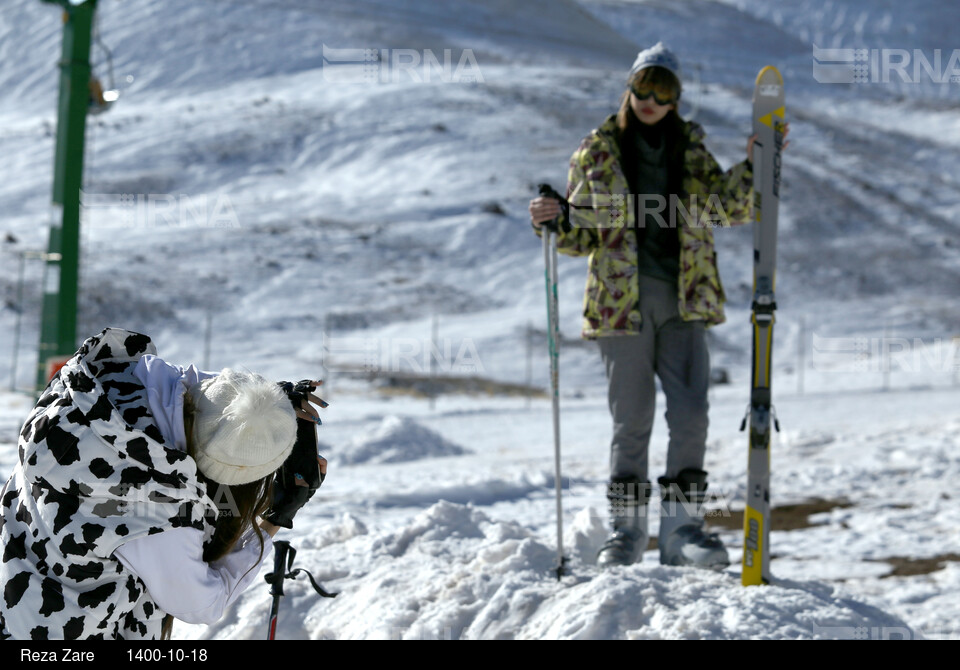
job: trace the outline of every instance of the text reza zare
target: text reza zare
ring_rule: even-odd
[[[20,660],[33,662],[44,661],[94,661],[94,652],[90,651],[75,651],[65,647],[61,652],[53,651],[34,651],[27,649],[21,649]]]

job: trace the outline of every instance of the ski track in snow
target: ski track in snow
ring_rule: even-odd
[[[870,1],[770,3],[761,0],[484,2],[331,2],[321,11],[210,2],[130,3],[100,0],[101,26],[124,95],[112,111],[89,120],[86,189],[115,203],[85,213],[80,323],[85,335],[112,324],[151,333],[162,356],[181,364],[240,365],[285,380],[323,373],[327,400],[320,440],[331,467],[326,483],[285,538],[298,550],[296,562],[341,596],[321,600],[303,577],[286,583],[277,637],[288,639],[872,639],[891,636],[957,638],[960,613],[957,438],[960,428],[954,335],[960,333],[957,234],[960,188],[954,169],[960,148],[956,85],[824,86],[811,77],[812,47],[950,49],[958,11],[915,0],[878,9]],[[577,342],[585,267],[583,259],[560,259],[563,529],[569,574],[556,581],[556,505],[549,403],[541,399],[451,394],[432,399],[386,393],[345,370],[427,374],[434,316],[438,317],[447,373],[547,386],[545,345],[536,338],[528,374],[525,331],[543,328],[542,254],[526,220],[526,204],[541,180],[562,187],[571,150],[613,108],[635,50],[661,39],[677,50],[686,66],[684,111],[706,126],[709,146],[725,167],[740,159],[748,128],[749,97],[758,67],[774,61],[786,77],[792,144],[785,156],[773,395],[784,431],[775,437],[771,486],[775,507],[818,500],[849,503],[810,516],[807,527],[771,533],[773,586],[739,586],[740,531],[717,526],[734,563],[720,574],[660,566],[655,548],[634,566],[598,574],[593,564],[607,527],[604,495],[610,427],[596,347]],[[28,262],[21,296],[15,251],[47,246],[60,12],[35,0],[14,0],[0,13],[0,153],[8,158],[0,185],[2,251],[0,352],[12,352],[17,326],[21,335],[15,387],[25,388],[33,374],[42,278],[39,266]],[[719,231],[718,254],[729,298],[727,324],[711,332],[714,367],[728,369],[732,384],[712,389],[708,468],[720,513],[738,513],[744,502],[746,437],[737,430],[748,395],[751,230]],[[473,51],[484,82],[409,81],[339,84],[323,78],[323,47]],[[177,639],[264,639],[270,598],[263,582],[249,589],[219,623],[209,626],[176,625]],[[148,223],[118,201],[123,194],[171,196],[188,205],[221,203],[231,225]],[[7,477],[17,459],[16,439],[31,399],[7,389],[14,362],[4,353],[0,362],[0,476]],[[662,397],[649,455],[654,478],[665,465]],[[899,575],[896,565],[952,556],[929,573]],[[800,336],[815,348],[801,381],[795,354]],[[215,326],[209,361],[200,360],[208,317]],[[730,40],[748,29],[763,31],[756,40]]]

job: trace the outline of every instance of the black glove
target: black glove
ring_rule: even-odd
[[[548,184],[543,183],[538,185],[539,193],[542,197],[551,198],[557,200],[561,207],[562,215],[556,219],[544,223],[541,225],[555,233],[559,232],[559,227],[562,226],[563,232],[568,233],[572,230],[572,225],[569,218],[569,202]]]
[[[310,500],[325,478],[321,472],[318,462],[316,424],[298,417],[296,442],[290,455],[277,472],[273,484],[273,499],[270,511],[265,520],[275,525],[289,529],[293,528],[293,519],[297,512]],[[302,381],[295,384],[283,381],[280,386],[287,394],[295,408],[300,408],[307,399],[313,387],[309,381]]]

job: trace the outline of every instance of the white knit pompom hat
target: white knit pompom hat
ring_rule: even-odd
[[[188,389],[195,408],[193,435],[198,469],[207,477],[220,484],[233,485],[249,483],[265,477],[278,469],[290,454],[295,443],[297,430],[295,411],[290,401],[278,385],[252,373],[242,372],[227,368],[215,377],[204,380]]]

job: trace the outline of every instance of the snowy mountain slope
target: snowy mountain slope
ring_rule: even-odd
[[[256,13],[258,31],[241,30],[252,9],[211,4],[122,7],[103,4],[101,33],[109,36],[118,77],[135,76],[122,104],[92,126],[87,190],[105,194],[174,194],[176,206],[223,203],[242,233],[256,236],[254,245],[237,245],[223,264],[196,272],[193,262],[148,265],[140,271],[162,273],[149,282],[183,294],[182,306],[163,309],[164,297],[141,292],[142,312],[193,323],[220,300],[220,290],[246,292],[231,267],[256,268],[274,279],[251,297],[261,306],[290,284],[274,270],[295,275],[301,260],[356,258],[346,267],[336,262],[337,283],[319,267],[307,286],[323,298],[289,321],[305,320],[311,329],[328,320],[334,330],[413,319],[418,309],[445,314],[496,308],[502,295],[512,294],[514,333],[539,300],[537,244],[521,221],[534,183],[545,178],[561,186],[571,145],[613,107],[623,74],[608,64],[625,53],[612,28],[645,44],[662,37],[699,70],[700,84],[689,82],[688,98],[724,165],[740,159],[747,123],[746,102],[753,73],[774,54],[789,74],[794,143],[788,159],[797,163],[787,179],[780,281],[783,295],[782,336],[791,337],[799,315],[817,315],[821,332],[841,331],[821,302],[870,300],[868,311],[879,317],[863,328],[880,329],[893,293],[938,294],[935,304],[952,304],[958,251],[951,243],[960,190],[949,168],[957,152],[938,150],[940,137],[889,128],[889,117],[865,118],[861,93],[812,83],[804,31],[780,16],[778,27],[739,8],[710,3],[589,3],[585,6],[613,26],[593,39],[606,45],[592,53],[599,70],[582,71],[582,58],[564,46],[597,32],[596,25],[570,18],[582,10],[569,3],[546,10],[525,2],[519,16],[468,3],[425,22],[423,8],[396,6],[391,21],[405,27],[391,44],[474,50],[483,84],[400,81],[373,86],[326,83],[322,67],[322,46],[381,45],[384,27],[362,10],[335,4],[331,13],[269,5]],[[16,174],[36,174],[38,178],[7,182],[10,224],[26,245],[44,246],[43,230],[32,223],[46,215],[43,175],[52,158],[50,142],[35,142],[50,131],[49,111],[42,123],[29,126],[31,115],[17,117],[11,153],[17,157]],[[749,229],[718,235],[721,266],[728,288],[732,329],[715,331],[726,349],[743,349],[750,282]],[[42,93],[31,74],[42,69],[38,40],[56,41],[47,24],[56,19],[28,2],[13,17],[16,27],[29,26],[25,67],[6,69],[9,110],[27,87]],[[197,237],[211,234],[187,223],[188,230],[149,231],[161,253],[190,254]],[[122,211],[118,208],[89,214],[87,247],[122,258],[131,252],[99,246]],[[564,260],[565,313],[577,313],[582,285],[582,260]],[[333,285],[368,288],[354,280],[383,268],[384,255],[395,257],[370,296],[338,296]],[[957,329],[956,308],[931,307],[931,329],[947,335]],[[86,303],[83,332],[115,317],[103,301]],[[765,34],[751,49],[730,49],[729,26]],[[84,264],[86,283],[111,282],[112,263]],[[936,110],[919,111],[913,126],[950,128]],[[500,345],[486,348],[493,376],[508,377]],[[520,68],[495,54],[525,43]],[[142,35],[139,26],[170,25],[162,38]],[[699,30],[689,30],[694,14],[710,9]],[[920,159],[931,169],[904,173],[903,167]],[[575,338],[577,325],[571,318],[563,326]],[[131,325],[157,332],[149,319]],[[55,79],[49,76],[44,88],[52,97]],[[486,40],[471,41],[482,25]],[[825,8],[819,20],[837,22]],[[487,286],[484,296],[464,287]],[[304,48],[281,49],[282,40]],[[249,325],[252,310],[239,310]]]
[[[195,319],[184,307],[220,304],[219,290],[234,291],[241,282],[233,268],[262,266],[269,275],[278,263],[290,276],[300,272],[296,250],[306,249],[309,262],[322,246],[324,258],[355,258],[359,262],[336,268],[336,279],[317,266],[313,277],[301,272],[306,288],[322,298],[308,309],[322,319],[328,313],[333,326],[410,317],[410,312],[381,289],[406,282],[404,305],[447,311],[490,306],[490,297],[463,290],[463,286],[494,283],[490,294],[513,282],[486,261],[515,263],[521,256],[500,260],[497,249],[524,243],[534,249],[537,243],[511,219],[482,213],[483,206],[530,191],[525,167],[509,160],[507,173],[497,155],[510,155],[519,138],[556,133],[532,108],[568,105],[563,81],[581,78],[577,68],[547,80],[535,65],[521,72],[522,81],[544,80],[535,93],[512,81],[514,64],[487,64],[483,47],[475,48],[485,86],[440,82],[417,85],[326,85],[317,61],[322,43],[383,47],[382,25],[364,22],[367,32],[340,31],[341,24],[358,25],[340,13],[293,12],[301,30],[311,29],[310,51],[289,59],[286,50],[259,45],[258,40],[283,40],[292,15],[281,7],[266,8],[257,31],[240,32],[236,8],[220,19],[218,3],[162,9],[157,5],[138,6],[132,15],[104,3],[101,32],[112,35],[116,74],[136,76],[121,107],[91,125],[87,191],[117,196],[127,193],[173,194],[177,204],[224,199],[242,233],[259,237],[264,225],[278,241],[275,255],[248,254],[248,245],[232,245],[242,255],[198,272],[192,262],[141,266],[151,285],[182,294],[181,321]],[[196,242],[211,231],[151,230],[149,243],[138,237],[138,248],[210,257]],[[123,259],[130,251],[106,246],[116,238],[111,228],[123,210],[92,212],[85,231],[87,246],[101,257]],[[349,270],[366,277],[365,262],[383,270],[383,254],[395,254],[402,267],[414,247],[413,266],[400,268],[367,296],[345,295],[334,286],[359,288]],[[565,13],[554,4],[539,23],[553,45],[559,35],[550,20],[568,24],[567,41],[580,40],[593,24],[570,2]],[[20,202],[39,212],[47,189],[40,179],[10,184],[10,218],[22,216]],[[527,4],[519,17],[487,16],[486,39],[516,40],[515,23],[535,8]],[[481,275],[453,276],[445,266],[424,272],[418,261],[448,254],[462,270],[480,266]],[[227,47],[263,55],[263,65],[253,69],[256,85],[238,77],[236,67],[250,76]],[[86,284],[113,283],[114,262],[84,264]],[[394,48],[415,48],[425,40],[440,53],[448,45],[431,42],[420,11],[406,18],[411,30],[423,30],[425,35]],[[113,318],[108,306],[87,303],[81,331]],[[607,59],[631,57],[612,30],[590,38],[603,40]],[[211,46],[207,30],[237,29],[237,41]],[[45,244],[26,219],[14,228],[27,245]],[[143,38],[136,26],[161,24],[170,27],[161,38]],[[40,174],[52,159],[50,154],[35,156],[23,171]],[[162,297],[141,291],[146,313],[156,313]],[[156,332],[159,323],[134,318],[134,326]],[[464,251],[479,249],[478,238],[490,252],[464,259]],[[127,66],[118,54],[141,54],[135,66]],[[34,21],[57,20],[27,7]],[[588,82],[580,96],[589,96],[598,83]],[[275,278],[271,282],[283,292],[289,283]],[[198,34],[181,29],[186,25],[203,26]],[[533,269],[536,259],[523,254],[525,264]],[[538,57],[549,62],[549,44]],[[206,59],[221,65],[204,70]],[[257,304],[272,296],[257,294]],[[250,310],[240,310],[249,324]],[[281,317],[271,310],[270,322]],[[158,312],[167,321],[169,309]]]
[[[896,566],[955,553],[956,389],[952,390],[949,345],[908,369],[894,369],[894,390],[878,394],[883,371],[862,367],[851,349],[807,369],[806,394],[795,395],[797,337],[812,335],[877,342],[886,329],[909,344],[960,333],[957,304],[958,123],[953,112],[957,86],[820,85],[811,75],[812,46],[949,50],[950,3],[874,3],[654,2],[328,2],[101,2],[101,32],[124,95],[112,111],[90,120],[86,190],[107,202],[85,212],[81,332],[118,324],[153,334],[162,355],[178,362],[203,362],[207,319],[214,325],[208,366],[242,365],[282,379],[327,372],[331,404],[322,430],[332,473],[291,540],[299,548],[298,562],[345,595],[318,603],[305,583],[291,584],[281,617],[282,637],[468,637],[868,637],[906,628],[912,635],[956,634],[956,560],[926,575],[893,575]],[[685,109],[707,128],[709,145],[725,167],[741,159],[749,125],[749,97],[758,67],[773,61],[787,74],[792,143],[785,160],[775,396],[784,428],[774,456],[774,490],[779,506],[823,498],[835,506],[816,516],[814,526],[774,533],[774,573],[785,580],[770,589],[741,590],[737,563],[720,576],[660,568],[653,550],[631,569],[593,578],[591,564],[605,525],[602,494],[609,432],[601,370],[594,347],[576,344],[585,261],[561,259],[562,371],[566,542],[573,573],[559,585],[549,576],[556,541],[548,406],[541,400],[455,396],[434,401],[379,394],[368,384],[331,372],[339,361],[388,372],[426,373],[433,318],[449,351],[440,371],[526,381],[526,327],[543,328],[541,247],[526,223],[526,204],[541,180],[563,186],[568,156],[582,136],[613,110],[635,51],[661,38],[676,48],[687,66]],[[59,13],[36,0],[14,0],[0,10],[0,233],[17,239],[1,243],[0,380],[8,382],[18,308],[24,315],[17,386],[30,382],[39,314],[40,267],[28,262],[24,296],[18,298],[16,249],[45,249],[59,40]],[[729,323],[712,331],[714,364],[729,369],[734,385],[712,391],[711,484],[733,519],[742,498],[745,440],[737,429],[746,399],[751,230],[718,233],[721,269],[729,295]],[[324,63],[324,47],[475,56],[474,80],[429,79],[378,60],[379,81],[338,82]],[[208,628],[180,626],[178,636],[260,638],[269,601],[262,586],[251,590],[224,622]],[[0,395],[0,473],[9,473],[28,398],[6,392]],[[395,462],[351,462],[350,449],[389,446],[372,438],[387,425]],[[546,385],[546,365],[537,339],[531,373],[534,384]],[[663,467],[664,428],[656,426],[650,471]],[[720,527],[736,560],[740,533]]]

